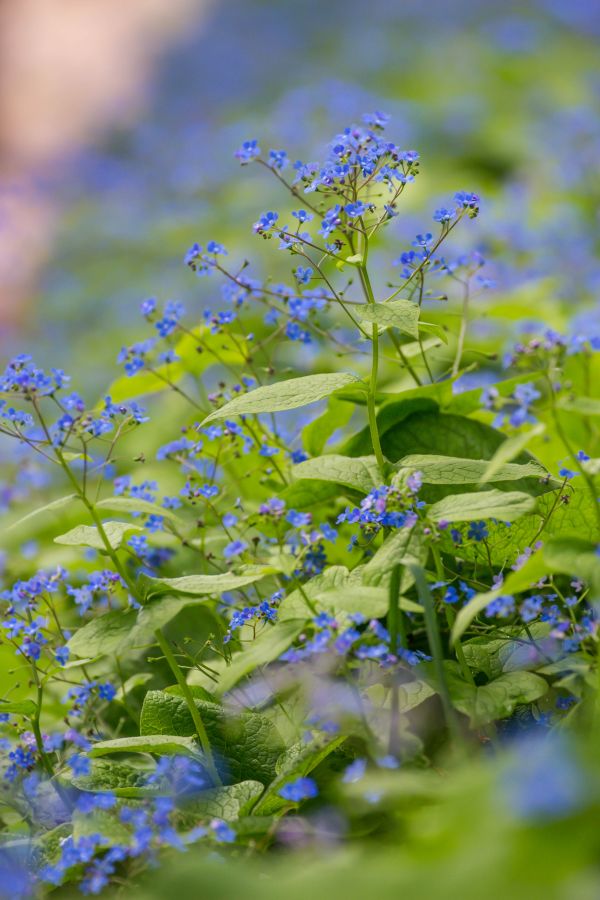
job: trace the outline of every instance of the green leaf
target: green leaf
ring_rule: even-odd
[[[399,461],[412,454],[436,454],[476,460],[490,459],[505,439],[502,433],[491,427],[469,417],[430,411],[417,411],[407,417],[401,418],[397,425],[394,421],[395,409],[384,406],[379,414],[386,426],[382,439],[382,446],[385,456],[392,461]],[[527,462],[527,459],[517,461]]]
[[[302,586],[302,590],[296,589],[282,600],[279,610],[279,621],[306,619],[314,615],[306,601],[306,597],[315,608],[317,613],[325,611],[337,616],[357,613],[372,618],[379,618],[386,613],[389,603],[389,597],[387,587],[365,584],[363,574],[366,567],[360,567],[350,572],[344,566],[330,566],[326,571],[310,580]],[[399,606],[407,611],[419,612],[421,607],[402,596],[399,600]]]
[[[76,494],[68,494],[68,495],[58,498],[30,512],[10,525],[5,531],[9,532],[19,527],[23,524],[40,515],[47,512],[52,512],[63,508],[69,505],[74,501],[78,499]]]
[[[283,749],[282,739],[271,720],[259,713],[245,712],[239,715],[229,712],[219,705],[198,699],[194,699],[203,721],[215,756],[226,780],[240,781],[251,779],[267,784],[272,778],[276,761]],[[142,735],[178,735],[189,738],[197,732],[184,698],[162,691],[149,691],[145,697],[140,720],[140,731]]]
[[[321,455],[327,442],[334,432],[347,424],[353,413],[353,404],[342,401],[331,395],[328,399],[326,410],[319,416],[302,429],[302,443],[307,453],[313,456]]]
[[[116,753],[147,753],[161,755],[186,755],[199,756],[198,744],[190,738],[177,735],[147,734],[133,737],[128,737],[111,740],[101,741],[94,744],[88,753],[89,757],[99,757]]]
[[[128,846],[132,840],[132,828],[124,824],[118,817],[118,811],[112,811],[96,809],[91,812],[83,813],[75,809],[72,819],[73,823],[73,837],[76,842],[83,837],[88,837],[99,834],[112,845],[123,845]]]
[[[131,647],[143,645],[149,642],[154,643],[154,635],[157,630],[163,628],[184,610],[192,606],[205,603],[205,599],[178,596],[164,595],[145,603],[138,612],[134,626],[130,630],[128,642]]]
[[[325,504],[339,496],[339,488],[332,482],[305,479],[296,481],[288,485],[279,495],[285,502],[288,508],[293,508],[299,510],[313,510],[317,505]]]
[[[202,818],[211,818],[215,817],[230,822],[250,814],[256,801],[264,791],[264,787],[261,782],[254,780],[246,780],[238,783],[204,791],[190,803],[186,804],[185,811]]]
[[[437,337],[432,337],[424,340],[410,342],[402,345],[402,353],[405,358],[411,359],[415,357],[420,356],[432,349],[440,347],[443,343],[447,343],[447,338],[443,342]]]
[[[550,573],[562,573],[580,577],[591,584],[596,590],[600,590],[600,559],[596,553],[596,546],[589,540],[566,537],[549,539],[543,547],[530,556],[524,566],[508,575],[502,586],[497,589],[475,595],[458,613],[453,627],[451,639],[453,644],[458,640],[477,615],[499,596],[517,594],[528,589],[535,583]]]
[[[108,497],[95,504],[96,509],[107,509],[114,512],[123,512],[142,513],[148,515],[159,515],[166,519],[182,525],[182,519],[171,510],[167,509],[158,504],[132,497]]]
[[[595,593],[600,592],[600,559],[596,544],[582,538],[564,536],[551,539],[545,542],[542,551],[544,562],[550,572],[557,572],[566,574],[582,579],[590,585]]]
[[[362,493],[367,494],[381,484],[381,475],[375,456],[357,457],[347,457],[336,454],[330,454],[298,463],[292,470],[293,477],[299,479],[318,480],[332,482],[349,487]]]
[[[72,776],[66,771],[62,774],[63,779],[69,778],[70,782],[80,790],[95,792],[113,792],[117,797],[126,798],[141,798],[155,796],[161,792],[159,786],[147,783],[148,777],[152,771],[112,760],[101,758],[92,760],[90,774],[83,776]]]
[[[80,657],[93,657],[115,653],[123,644],[127,642],[136,619],[136,610],[112,610],[91,620],[73,634],[67,644],[71,653]]]
[[[311,375],[292,379],[261,387],[233,399],[204,419],[203,424],[219,419],[245,414],[254,414],[287,410],[304,406],[325,398],[346,385],[360,381],[356,376],[345,373],[332,373]]]
[[[505,468],[507,463],[511,463],[516,457],[520,456],[532,439],[539,436],[545,432],[545,424],[539,423],[528,431],[506,439],[498,448],[488,463],[485,471],[480,480],[481,485],[487,483],[493,480],[498,481],[497,473]]]
[[[562,410],[586,417],[593,417],[600,416],[600,399],[582,396],[561,399],[557,405]]]
[[[36,715],[38,707],[34,701],[29,699],[25,699],[20,701],[0,700],[0,714],[17,714],[29,717],[33,717]]]
[[[145,590],[147,597],[163,592],[185,594],[196,596],[212,595],[217,596],[224,592],[239,589],[254,583],[274,573],[275,569],[268,566],[248,566],[244,572],[238,575],[229,572],[213,575],[196,574],[169,579],[164,579],[145,577],[139,581]]]
[[[277,763],[277,776],[254,808],[253,813],[258,816],[270,815],[289,805],[289,802],[280,797],[278,793],[284,785],[310,773],[346,740],[345,736],[322,738],[310,744],[301,743],[294,745],[283,753]]]
[[[395,478],[417,471],[421,472],[423,481],[428,484],[476,484],[482,480],[489,466],[488,460],[476,460],[438,455],[413,454],[401,460],[397,470],[398,474]],[[494,474],[494,481],[515,481],[528,477],[544,478],[548,474],[542,465],[535,461],[522,464],[505,464],[498,467]]]
[[[529,495],[522,492],[514,491],[507,492],[494,489],[486,491],[463,494],[450,495],[434,504],[427,510],[430,518],[437,521],[444,520],[451,523],[490,519],[494,518],[504,521],[512,521],[533,510],[535,506],[535,499]]]
[[[96,526],[79,525],[64,534],[54,538],[54,542],[61,545],[89,547],[100,551],[107,552],[105,544]],[[126,534],[130,532],[143,530],[143,526],[134,524],[115,521],[103,522],[103,529],[111,547],[114,551],[120,547]]]
[[[234,655],[229,666],[222,672],[214,691],[219,695],[225,694],[235,686],[237,682],[257,668],[278,659],[280,655],[286,651],[305,626],[306,617],[299,619],[290,619],[278,622],[272,627],[267,629],[249,645]]]
[[[440,340],[445,344],[448,344],[448,335],[446,329],[441,325],[434,323],[419,321],[419,331],[430,334]]]
[[[356,309],[356,314],[360,321],[372,322],[385,328],[393,327],[406,334],[417,339],[418,335],[419,308],[417,304],[407,300],[397,300],[386,303],[362,305]]]
[[[406,590],[414,583],[414,579],[407,567],[412,564],[424,564],[428,553],[421,531],[416,528],[398,529],[387,537],[381,546],[365,566],[362,572],[363,583],[367,585],[376,585],[387,584],[392,571],[400,564],[407,569],[402,573],[401,590]]]
[[[542,697],[548,691],[548,685],[545,679],[531,672],[521,671],[506,673],[483,686],[475,686],[464,681],[456,664],[445,662],[446,676],[452,702],[457,709],[469,716],[472,726],[476,728],[497,720],[510,716],[518,705],[530,703]]]

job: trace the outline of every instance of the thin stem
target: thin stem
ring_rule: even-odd
[[[162,629],[156,629],[155,638],[181,690],[194,724],[199,741],[206,758],[207,766],[212,777],[216,784],[221,785],[220,777],[216,768],[207,732],[187,681],[171,649]]]
[[[444,666],[444,660],[441,639],[433,599],[422,568],[416,565],[409,566],[415,578],[418,595],[425,612],[425,622],[427,635],[435,672],[438,690],[448,729],[452,736],[461,745],[463,740],[457,717],[451,702]]]
[[[466,660],[460,640],[456,640],[454,647],[455,655],[460,666],[463,676],[468,683],[475,685],[474,677]],[[431,550],[438,580],[445,581],[445,575],[441,557],[438,548],[433,544]],[[455,616],[454,611],[448,605],[444,603],[446,620],[451,632],[454,624]]]
[[[399,601],[401,566],[397,565],[392,571],[389,589],[389,601],[387,623],[390,640],[390,650],[393,655],[398,654],[400,634],[403,629],[401,625],[402,614],[399,607]],[[391,693],[390,726],[388,748],[390,754],[397,755],[399,750],[399,730],[400,716],[399,687],[396,673],[393,678]]]
[[[461,320],[457,344],[456,353],[451,373],[451,377],[455,378],[458,374],[462,357],[464,350],[464,346],[467,332],[470,294],[470,290],[468,281],[463,282],[463,303]]]
[[[372,346],[371,369],[367,406],[369,426],[374,453],[380,470],[383,477],[385,470],[385,461],[381,446],[376,416],[375,399],[377,387],[379,355],[379,336],[377,323],[373,323],[372,330]],[[376,304],[366,265],[368,250],[368,242],[365,238],[363,261],[358,267],[361,283],[368,303],[375,306]]]

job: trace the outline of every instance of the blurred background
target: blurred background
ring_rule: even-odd
[[[259,213],[277,203],[278,192],[260,171],[240,171],[232,155],[243,139],[257,137],[264,146],[285,147],[292,158],[317,159],[325,140],[365,112],[379,107],[392,115],[389,138],[423,154],[423,176],[387,239],[391,247],[428,226],[433,208],[460,188],[478,191],[484,198],[483,216],[469,239],[489,253],[496,290],[519,300],[523,314],[543,316],[548,297],[566,302],[570,311],[594,316],[594,298],[600,284],[598,221],[600,138],[600,6],[596,0],[532,0],[516,3],[499,0],[337,0],[288,3],[271,0],[30,0],[6,1],[0,5],[0,348],[6,356],[17,348],[34,352],[40,361],[74,368],[83,360],[88,386],[111,381],[117,349],[139,332],[138,304],[146,296],[182,299],[193,311],[210,301],[210,286],[193,279],[181,258],[192,241],[214,238],[235,247],[239,257],[261,251],[249,227]]]

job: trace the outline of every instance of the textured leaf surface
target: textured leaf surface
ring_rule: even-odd
[[[302,434],[302,443],[308,454],[315,457],[321,455],[327,442],[337,429],[342,428],[350,419],[354,411],[351,403],[341,401],[334,396],[328,399],[326,410],[303,429]]]
[[[398,474],[408,474],[415,471],[421,471],[424,482],[428,484],[475,484],[481,481],[488,469],[490,463],[486,460],[475,460],[437,455],[412,454],[401,460],[398,470]],[[543,478],[548,474],[541,464],[533,461],[523,464],[507,463],[497,468],[494,474],[494,481],[516,481],[529,477]]]
[[[468,684],[462,678],[455,665],[446,663],[446,675],[452,701],[459,710],[469,716],[473,726],[478,727],[499,719],[505,718],[511,715],[517,705],[530,703],[542,697],[548,690],[547,682],[540,676],[526,671],[506,673],[485,685],[479,687]]]
[[[360,306],[356,311],[358,318],[362,321],[375,323],[385,328],[392,327],[414,338],[418,338],[419,306],[409,300],[397,300],[381,304]]]
[[[97,509],[106,509],[115,512],[125,512],[140,513],[148,515],[157,515],[169,520],[182,524],[182,520],[172,510],[164,508],[158,504],[141,499],[132,497],[110,497],[102,500],[95,504]]]
[[[155,785],[148,785],[147,780],[151,773],[151,769],[143,769],[112,760],[101,759],[92,759],[90,775],[71,777],[71,783],[80,790],[95,792],[114,792],[117,797],[128,798],[138,798],[155,796],[160,793],[160,789]]]
[[[254,414],[287,410],[304,406],[325,398],[346,385],[360,381],[356,376],[344,373],[330,373],[313,375],[292,379],[261,387],[235,398],[205,418],[204,424],[214,420],[244,414]]]
[[[294,478],[301,479],[314,479],[334,482],[341,485],[345,485],[364,494],[367,494],[382,483],[382,477],[376,460],[374,456],[352,458],[335,454],[331,454],[304,461],[295,466],[292,471]]]
[[[309,774],[334,751],[343,744],[346,739],[343,735],[331,738],[325,738],[309,744],[300,743],[289,748],[280,758],[277,763],[277,776],[253,810],[256,815],[270,815],[289,805],[289,801],[285,800],[278,795],[279,790],[286,784]]]
[[[269,575],[273,574],[274,568],[262,566],[252,566],[243,574],[236,575],[230,572],[212,575],[197,574],[168,579],[162,579],[146,577],[142,580],[147,596],[161,592],[185,594],[194,596],[211,595],[218,595],[225,591],[235,590],[254,583]]]
[[[83,546],[106,552],[106,546],[96,526],[79,525],[64,534],[54,538],[54,542],[61,545],[74,546]],[[111,547],[114,551],[120,547],[126,534],[130,532],[143,530],[142,525],[115,521],[103,522],[103,529]]]
[[[67,645],[71,653],[82,658],[114,653],[128,638],[136,619],[136,612],[132,610],[113,610],[91,620],[73,634]]]
[[[545,431],[545,425],[539,423],[527,432],[506,439],[498,448],[487,464],[485,472],[481,479],[481,483],[488,483],[494,480],[498,480],[497,473],[504,468],[506,464],[511,463],[514,459],[522,454],[531,440],[540,435]]]
[[[535,506],[535,499],[521,491],[507,492],[491,489],[493,490],[463,494],[454,494],[432,505],[428,511],[430,518],[439,521],[444,520],[451,523],[490,519],[492,518],[504,521],[513,521],[523,515],[532,511]]]
[[[455,621],[452,633],[452,641],[457,641],[477,615],[481,613],[497,596],[517,594],[527,589],[533,584],[549,573],[561,573],[583,578],[600,591],[600,559],[597,555],[595,545],[588,540],[566,537],[554,538],[546,542],[543,547],[531,556],[522,568],[509,574],[500,588],[475,595],[459,612]]]
[[[363,569],[363,582],[367,585],[375,585],[386,584],[393,569],[400,564],[406,567],[411,564],[424,564],[428,551],[421,532],[414,528],[407,528],[398,530],[385,539],[383,543]],[[402,575],[401,589],[405,590],[415,581],[407,569]]]
[[[221,706],[206,701],[194,699],[200,713],[220,770],[225,778],[232,781],[254,780],[267,784],[272,777],[276,760],[283,750],[283,743],[277,729],[268,718],[257,713],[243,713],[239,715],[231,715]],[[141,714],[140,729],[141,735],[177,735],[189,737],[195,734],[195,727],[184,698],[161,691],[151,691],[146,694]]]
[[[95,743],[89,752],[90,757],[100,757],[116,753],[148,753],[162,755],[176,755],[180,754],[198,756],[198,745],[193,739],[175,735],[149,734],[145,735],[108,740]]]
[[[227,821],[235,821],[241,817],[249,814],[257,799],[264,791],[263,783],[253,780],[247,780],[232,785],[206,790],[186,806],[186,812],[191,812],[200,817],[211,818],[215,817]]]

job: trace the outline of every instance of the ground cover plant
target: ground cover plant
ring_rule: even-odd
[[[480,196],[460,185],[444,207],[423,212],[424,229],[390,259],[378,252],[378,239],[422,178],[419,153],[391,141],[385,114],[376,111],[332,138],[320,163],[303,163],[248,139],[236,153],[239,163],[281,183],[282,206],[256,212],[255,239],[290,259],[286,283],[264,276],[215,237],[186,251],[189,278],[211,279],[214,302],[198,323],[175,301],[142,301],[143,337],[119,351],[120,374],[94,404],[86,404],[63,369],[42,370],[26,355],[15,356],[0,379],[2,435],[14,445],[13,491],[46,491],[46,503],[6,523],[2,639],[10,680],[2,701],[2,887],[12,896],[110,890],[166,892],[176,870],[189,872],[194,891],[205,881],[216,896],[238,896],[245,880],[235,862],[260,881],[265,865],[303,873],[304,888],[343,883],[339,868],[313,870],[302,860],[335,847],[372,857],[366,875],[384,896],[420,879],[427,848],[454,842],[458,859],[470,834],[492,826],[489,841],[511,848],[515,833],[539,861],[541,838],[534,824],[579,821],[565,864],[553,880],[576,878],[579,896],[593,896],[596,840],[589,827],[598,805],[598,779],[586,738],[598,733],[597,601],[600,585],[598,488],[598,341],[583,320],[560,331],[535,327],[504,354],[476,326],[489,284],[482,255],[453,250],[456,234],[479,227]],[[345,893],[365,889],[360,855],[345,858]],[[260,896],[278,896],[280,875],[271,874]]]

